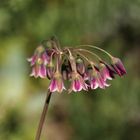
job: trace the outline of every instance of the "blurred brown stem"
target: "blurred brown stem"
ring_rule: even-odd
[[[40,140],[40,138],[43,126],[45,119],[46,114],[48,109],[49,104],[52,93],[49,91],[48,91],[47,95],[44,106],[43,111],[41,115],[40,121],[38,127],[38,129],[36,135],[35,140]]]

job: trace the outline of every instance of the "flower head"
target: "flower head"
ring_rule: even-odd
[[[110,85],[106,81],[114,79],[116,74],[120,75],[118,76],[122,76],[127,73],[124,67],[124,66],[119,58],[114,57],[110,54],[104,50],[98,47],[89,45],[81,45],[76,47],[68,47],[60,48],[60,44],[53,38],[52,38],[46,42],[47,44],[47,48],[45,48],[43,44],[38,46],[35,51],[32,57],[28,59],[32,68],[32,71],[31,76],[37,77],[46,78],[47,77],[50,81],[50,83],[49,88],[50,92],[56,92],[56,91],[60,93],[65,89],[67,89],[69,93],[73,91],[78,92],[82,90],[86,90],[84,91],[95,89],[99,87],[99,88],[104,89]],[[111,63],[109,64],[94,52],[90,50],[88,50],[87,47],[89,47],[93,49],[96,49],[106,54],[110,57]],[[70,85],[69,89],[65,88],[64,83],[65,82],[67,82],[67,80]],[[86,49],[81,49],[82,46],[86,48]]]

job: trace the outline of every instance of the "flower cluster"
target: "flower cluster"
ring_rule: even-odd
[[[99,88],[97,87],[104,89],[110,85],[110,84],[107,83],[107,80],[111,80],[115,78],[115,74],[116,75],[122,76],[127,73],[120,59],[113,56],[104,50],[98,47],[89,45],[82,45],[71,47],[64,47],[62,50],[57,40],[53,38],[49,40],[48,39],[45,43],[47,44],[42,44],[37,47],[32,57],[27,60],[30,62],[32,68],[32,72],[30,76],[34,76],[35,78],[39,77],[43,78],[47,78],[51,81],[50,82],[49,88],[50,92],[56,92],[56,91],[60,93],[64,90],[68,89],[69,93],[73,91],[75,92],[83,90],[87,90],[94,89]],[[110,62],[108,63],[104,60],[98,55],[96,54],[94,50],[98,50],[108,55],[110,59]],[[86,49],[91,47],[93,51]],[[67,89],[64,83],[65,82],[67,82]],[[86,48],[85,50],[84,48],[85,46]]]

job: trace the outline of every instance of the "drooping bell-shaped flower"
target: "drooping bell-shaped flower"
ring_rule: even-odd
[[[104,79],[105,82],[108,79],[108,80],[112,80],[113,76],[112,76],[113,75],[113,71],[111,71],[111,69],[109,70],[109,68],[104,63],[100,63],[99,66],[100,67],[100,74],[101,74],[101,76]],[[111,73],[112,72],[112,73]]]
[[[30,61],[30,65],[33,66],[36,62],[37,58],[37,54],[34,54],[32,57],[27,59],[28,61],[29,63]]]
[[[119,76],[124,76],[122,75],[126,74],[126,71],[122,62],[119,58],[113,57],[112,58],[112,66],[116,72]]]
[[[41,46],[37,47],[35,51],[33,56],[30,58],[28,58],[28,60],[31,64],[31,66],[35,65],[38,61],[40,64],[41,60],[45,66],[49,61],[49,57],[46,52],[43,46],[39,45]]]
[[[46,77],[46,69],[45,65],[41,64],[41,65],[36,64],[38,65],[33,66],[32,70],[32,74],[31,72],[30,76],[34,76],[35,78],[39,77],[44,78]]]
[[[50,92],[56,92],[56,91],[60,93],[61,93],[65,88],[62,77],[61,73],[57,71],[57,73],[56,71],[52,79],[51,80],[49,87]]]
[[[27,60],[31,63],[32,69],[32,74],[31,72],[30,76],[34,76],[35,78],[39,77],[44,78],[46,77],[46,66],[48,62],[49,59],[47,58],[50,56],[47,56],[46,52],[43,46],[39,45],[41,46],[37,47],[35,51],[33,56]]]
[[[72,77],[71,86],[69,90],[69,94],[71,91],[78,92],[76,91],[81,91],[83,88],[83,90],[87,90],[88,88],[88,86],[85,82],[82,76],[77,72],[72,72]]]
[[[95,89],[99,87],[99,88],[106,89],[104,88],[109,86],[110,85],[106,83],[106,78],[105,80],[101,73],[97,67],[93,67],[93,68],[94,69],[90,70],[89,75],[89,79],[90,87],[91,89]]]

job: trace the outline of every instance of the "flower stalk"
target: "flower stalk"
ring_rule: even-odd
[[[80,45],[75,47],[88,47],[99,50],[99,51],[103,52],[109,56],[111,59],[113,56],[111,54],[104,50],[96,46],[90,45]]]
[[[50,101],[52,93],[53,92],[48,91],[47,96],[45,101],[43,110],[41,116],[40,120],[36,134],[35,140],[40,140],[42,130],[45,119],[46,113],[47,115],[48,108]]]

